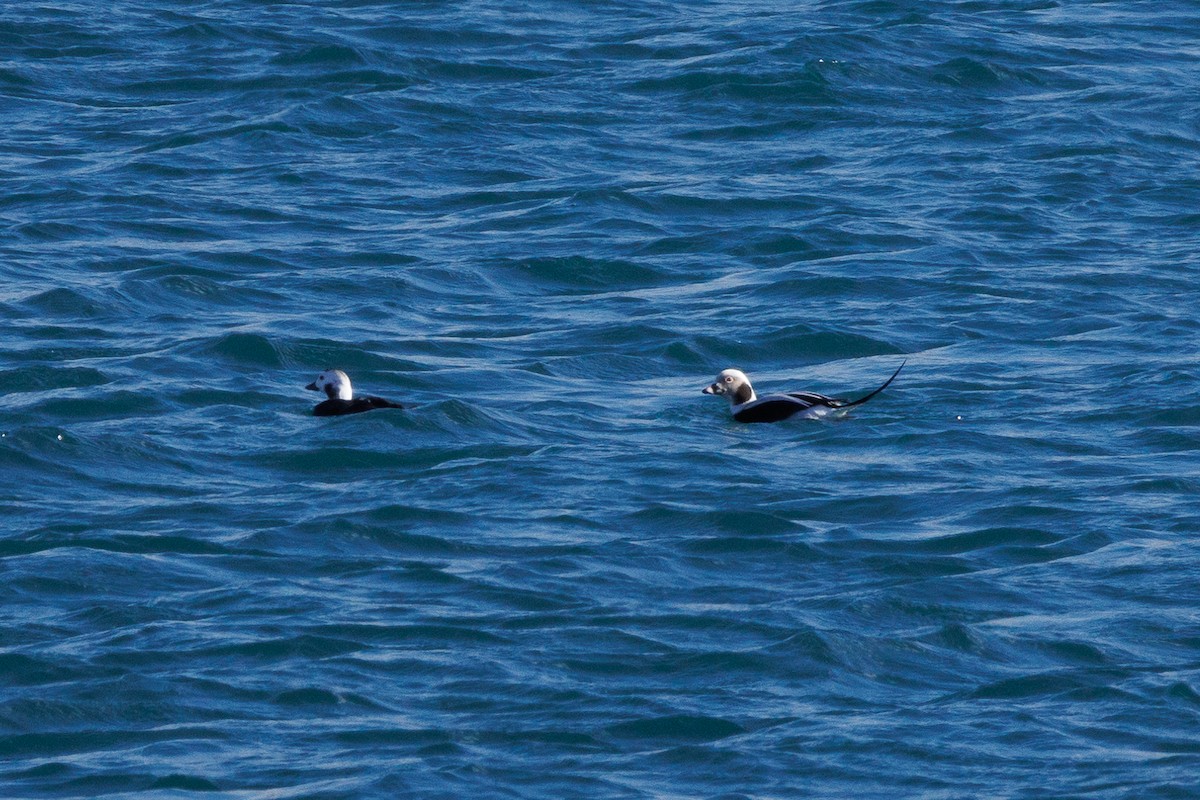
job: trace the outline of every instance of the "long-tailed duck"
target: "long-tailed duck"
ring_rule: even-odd
[[[395,403],[376,396],[353,397],[350,379],[344,371],[333,369],[327,369],[319,374],[314,382],[304,387],[309,390],[322,391],[326,394],[327,399],[316,405],[313,411],[314,416],[331,416],[358,413],[381,408],[404,408],[401,404]]]
[[[895,379],[904,365],[906,360],[885,383],[865,396],[853,401],[838,399],[810,392],[795,392],[757,397],[747,376],[739,370],[727,369],[721,372],[714,383],[702,390],[705,394],[728,395],[734,419],[740,422],[751,423],[777,422],[802,413],[809,419],[833,411],[840,411],[866,402],[881,392]]]

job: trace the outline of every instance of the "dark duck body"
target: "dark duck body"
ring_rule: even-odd
[[[815,418],[834,411],[839,411],[863,404],[884,390],[896,377],[904,366],[904,361],[887,381],[864,397],[851,401],[831,397],[811,392],[797,392],[756,396],[747,376],[739,370],[728,369],[721,372],[714,383],[702,390],[704,394],[725,395],[729,398],[734,419],[739,422],[750,423],[769,423],[781,421],[800,414],[807,418]]]
[[[380,397],[367,395],[354,398],[351,383],[346,373],[340,370],[329,369],[320,373],[315,381],[307,385],[305,389],[325,392],[327,399],[316,405],[313,410],[313,416],[333,416],[358,413],[381,408],[404,408],[401,404],[390,401]]]

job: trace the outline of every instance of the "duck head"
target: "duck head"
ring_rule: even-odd
[[[305,388],[309,390],[323,391],[329,399],[353,400],[351,383],[347,374],[341,370],[333,369],[327,369],[319,374],[314,382],[308,384]]]
[[[738,369],[726,369],[721,372],[714,383],[702,390],[704,394],[719,395],[727,395],[732,405],[739,405],[750,402],[756,399],[754,391],[747,376]]]

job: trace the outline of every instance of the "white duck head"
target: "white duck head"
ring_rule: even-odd
[[[726,369],[721,372],[714,383],[702,390],[704,394],[721,395],[727,395],[731,404],[735,406],[754,401],[756,396],[748,378],[744,373],[736,369]]]
[[[341,370],[333,369],[327,369],[319,374],[314,382],[308,384],[305,388],[309,390],[323,391],[329,399],[353,400],[353,396],[351,382],[347,374]]]

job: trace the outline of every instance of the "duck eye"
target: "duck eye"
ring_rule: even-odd
[[[723,380],[727,383],[731,383],[733,379],[732,380],[732,376],[726,376]]]

